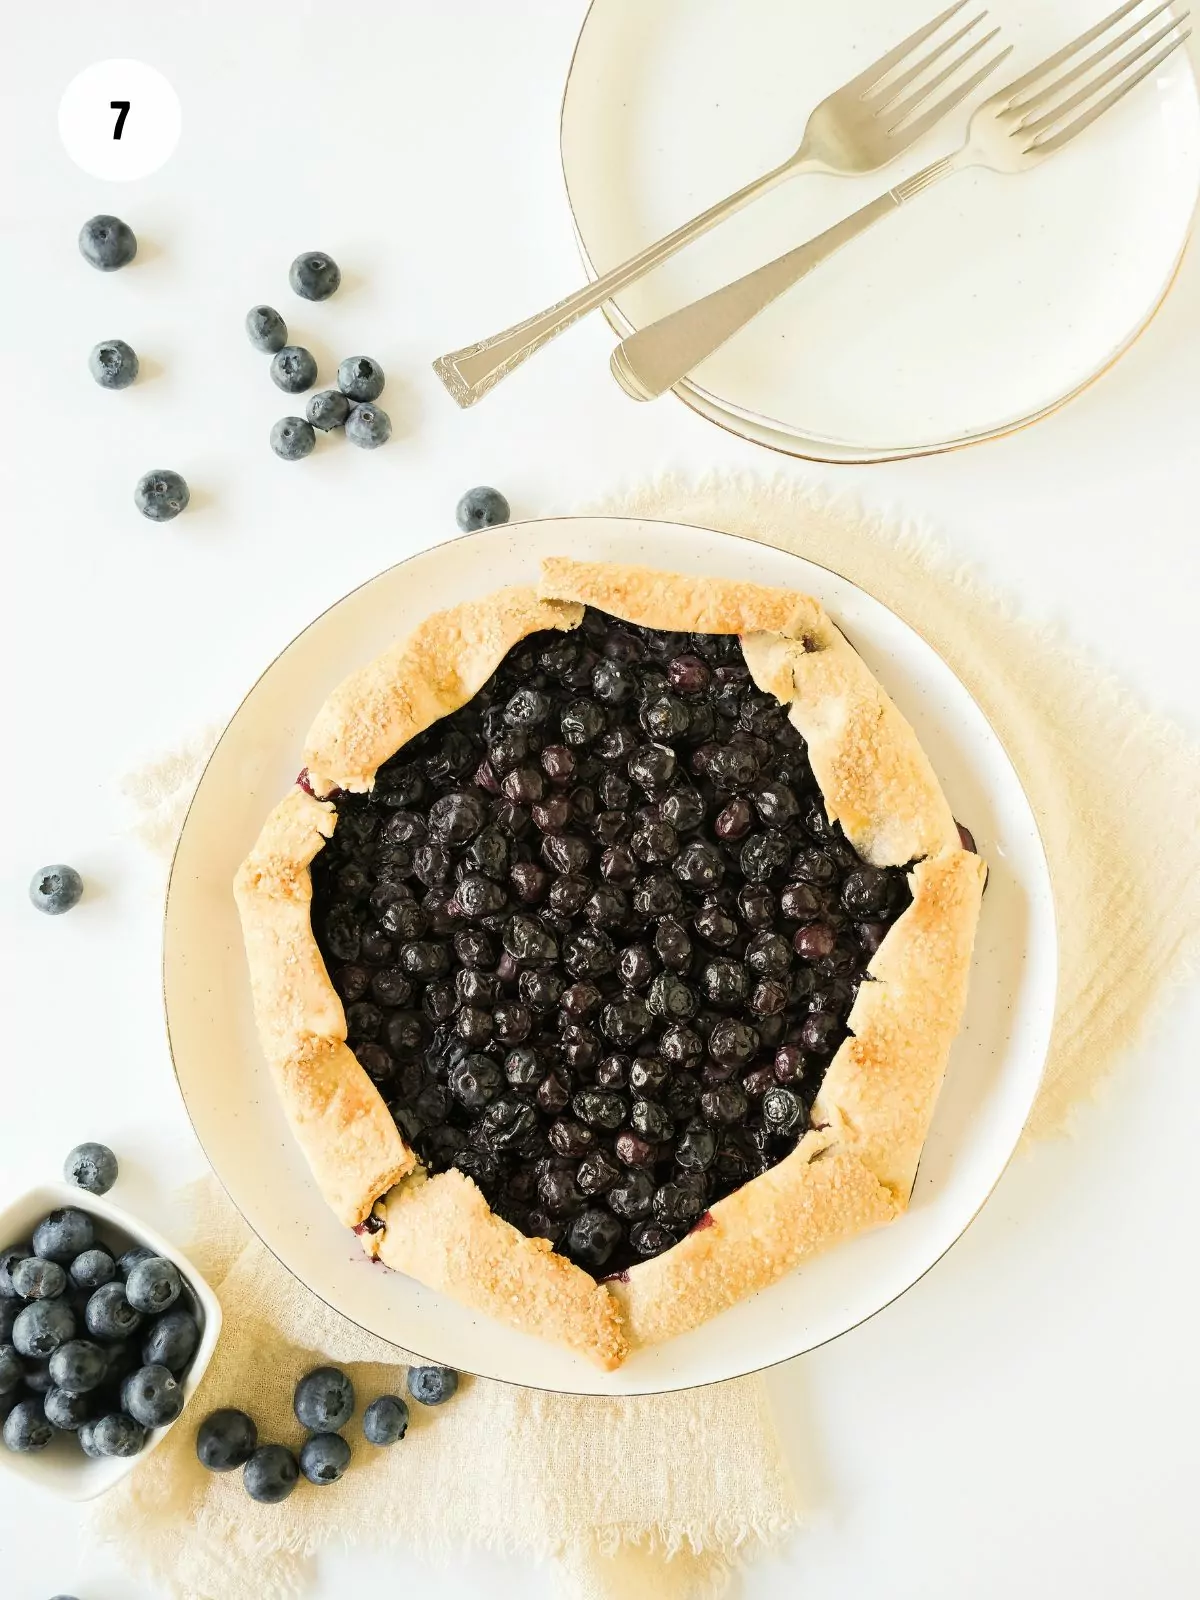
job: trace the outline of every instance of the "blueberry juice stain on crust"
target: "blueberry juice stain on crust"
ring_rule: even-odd
[[[599,1277],[619,1275],[705,1224],[713,1205],[785,1158],[809,1126],[809,1112],[871,958],[911,898],[903,871],[867,865],[828,818],[801,736],[776,700],[753,685],[736,636],[683,634],[632,626],[590,608],[576,632],[536,634],[515,647],[473,700],[414,739],[380,769],[370,795],[335,794],[335,833],[313,863],[313,931],[346,1012],[349,1047],[380,1090],[401,1132],[431,1172],[457,1168],[477,1184],[497,1214]]]

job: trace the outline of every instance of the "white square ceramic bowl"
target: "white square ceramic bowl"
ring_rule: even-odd
[[[106,1493],[152,1451],[171,1428],[179,1423],[208,1365],[220,1333],[223,1314],[215,1294],[187,1258],[156,1231],[102,1197],[96,1197],[66,1182],[50,1182],[35,1187],[0,1210],[0,1249],[27,1241],[39,1220],[54,1209],[73,1205],[95,1218],[98,1239],[119,1255],[132,1246],[145,1246],[175,1263],[185,1284],[181,1302],[197,1316],[201,1331],[200,1342],[183,1382],[185,1408],[177,1422],[150,1432],[144,1449],[136,1457],[93,1459],[84,1455],[75,1440],[64,1434],[56,1437],[45,1451],[29,1454],[14,1453],[0,1444],[0,1466],[70,1501],[85,1502]]]

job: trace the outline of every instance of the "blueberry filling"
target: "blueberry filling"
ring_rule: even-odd
[[[319,947],[346,1008],[350,1045],[428,1169],[464,1171],[504,1219],[604,1278],[668,1249],[708,1217],[712,1205],[779,1162],[796,1146],[872,955],[911,899],[903,871],[866,864],[828,817],[801,738],[777,700],[753,686],[736,637],[671,633],[632,626],[590,609],[577,632],[538,634],[517,645],[471,702],[412,741],[380,769],[370,795],[334,794],[338,827],[313,865],[313,925]]]

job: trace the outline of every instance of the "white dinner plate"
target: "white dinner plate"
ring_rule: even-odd
[[[426,1357],[477,1374],[559,1392],[630,1394],[687,1388],[756,1370],[813,1348],[869,1317],[915,1282],[962,1233],[987,1198],[1010,1157],[1039,1084],[1053,1013],[1056,977],[1055,923],[1047,867],[1029,804],[1005,752],[977,706],[944,662],[902,621],[843,577],[771,547],[687,526],[611,518],[576,518],[503,526],[428,550],[376,577],[318,617],[268,668],[237,711],[207,766],[182,831],[168,890],[164,951],[164,988],[169,1036],[180,1088],[202,1145],[234,1202],[271,1250],[318,1295],[365,1328]],[[286,1125],[255,1036],[232,880],[268,812],[295,779],[305,730],[333,685],[436,610],[512,582],[535,581],[539,558],[551,553],[662,566],[807,590],[824,603],[912,721],[943,782],[957,816],[973,830],[990,869],[967,1015],[923,1156],[911,1210],[894,1225],[835,1248],[785,1280],[681,1339],[636,1353],[617,1373],[600,1373],[584,1359],[508,1329],[399,1274],[372,1264],[324,1204]]]
[[[1005,433],[1054,409],[1101,375],[1138,336],[1167,294],[1188,238],[1200,188],[1200,101],[1190,60],[1184,50],[1071,146],[1036,170],[1014,177],[971,170],[942,183],[858,240],[779,300],[677,387],[681,397],[711,419],[759,442],[826,460],[877,460],[941,450]],[[932,0],[592,0],[568,78],[560,127],[563,169],[584,265],[594,278],[781,160],[798,145],[809,109],[937,11]],[[624,336],[802,242],[959,143],[970,115],[965,105],[885,172],[859,179],[801,175],[763,198],[608,303],[609,319]],[[1013,80],[1103,16],[1106,0],[989,0],[990,22],[1015,49],[989,88]]]

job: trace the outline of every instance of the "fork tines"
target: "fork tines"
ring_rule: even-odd
[[[997,53],[967,79],[959,84],[914,122],[915,115],[937,90],[947,83],[995,40],[1001,30],[997,27],[980,36],[949,62],[944,58],[975,31],[988,17],[986,8],[938,43],[920,60],[909,66],[911,53],[963,10],[969,0],[958,1],[853,81],[847,88],[858,91],[866,109],[879,119],[885,117],[889,136],[903,130],[909,143],[919,137],[964,100],[1011,53],[1007,48]]]

